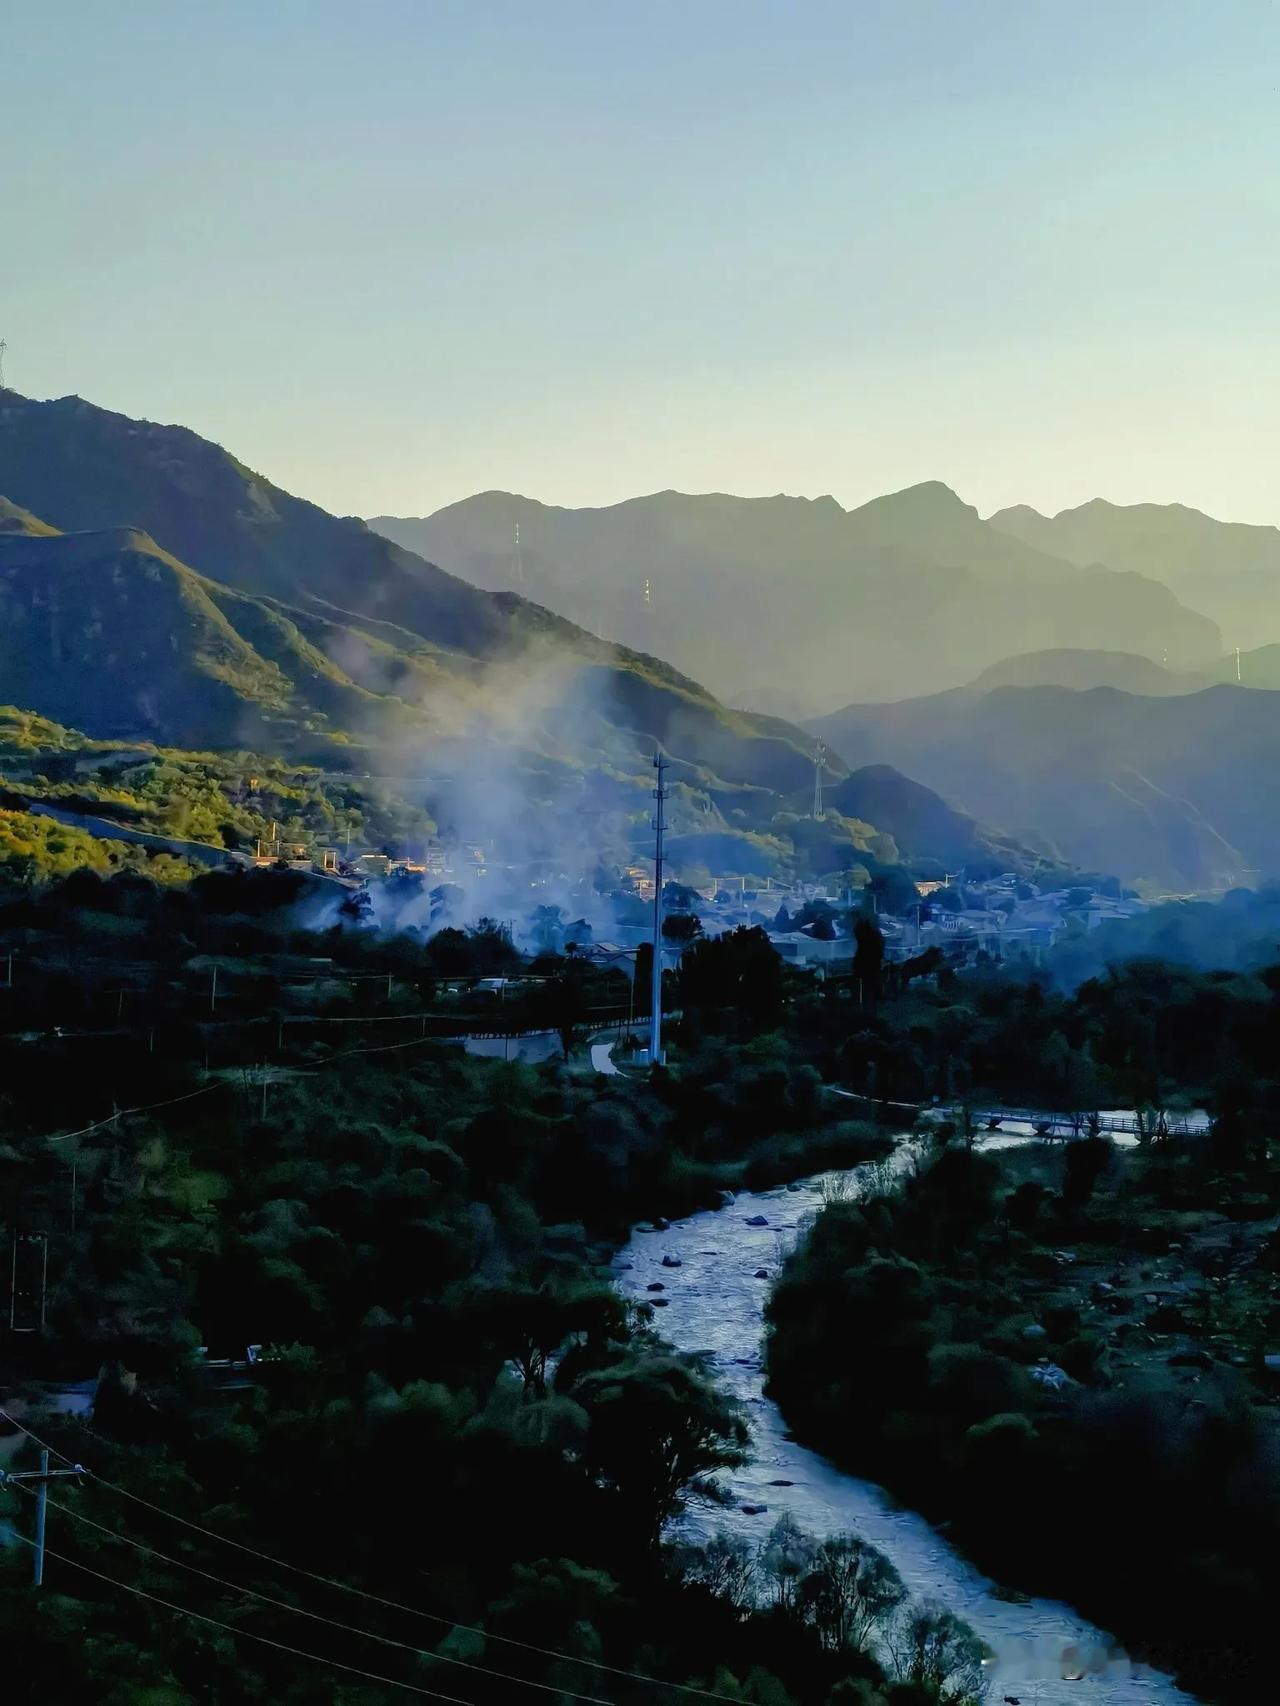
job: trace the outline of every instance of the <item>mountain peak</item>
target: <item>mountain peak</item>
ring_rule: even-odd
[[[901,521],[911,525],[941,525],[979,519],[977,509],[964,502],[954,490],[941,481],[928,480],[872,500],[850,513],[858,518]]]

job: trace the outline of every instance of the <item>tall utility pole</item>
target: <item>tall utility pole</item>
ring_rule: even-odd
[[[4,357],[8,346],[6,341],[0,337],[0,390],[4,389]]]
[[[40,1470],[9,1472],[0,1471],[0,1486],[17,1486],[34,1485],[38,1488],[34,1548],[33,1585],[38,1588],[43,1585],[47,1507],[47,1488],[50,1481],[66,1479],[82,1482],[86,1473],[82,1465],[76,1464],[66,1469],[50,1470],[50,1452],[46,1449],[41,1451]]]
[[[655,884],[652,969],[650,1062],[653,1066],[662,1064],[661,1024],[662,970],[663,877],[666,791],[664,783],[668,762],[659,750],[653,760],[657,781],[653,794],[656,804],[656,813],[653,823],[655,834]]]
[[[815,821],[823,821],[824,817],[822,790],[822,779],[828,750],[824,743],[819,740],[814,755],[814,799],[812,816]]]

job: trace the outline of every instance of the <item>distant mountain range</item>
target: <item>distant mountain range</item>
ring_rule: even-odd
[[[902,769],[964,811],[1055,858],[1174,892],[1202,891],[1280,877],[1280,801],[1271,782],[1280,769],[1280,693],[1230,685],[1157,685],[1155,691],[1123,691],[1118,683],[1153,685],[1147,659],[1090,656],[1067,684],[1033,682],[1037,661],[1044,676],[1071,674],[1060,652],[1012,662],[964,688],[896,703],[851,705],[812,725],[855,765],[887,763]],[[1113,679],[1100,685],[1105,668]]]
[[[812,736],[775,718],[733,710],[659,659],[605,642],[516,594],[478,589],[367,529],[294,498],[187,429],[135,421],[72,398],[42,404],[5,392],[0,400],[0,699],[100,737],[285,753],[335,772],[369,771],[453,795],[456,816],[499,842],[554,858],[557,834],[587,845],[604,819],[647,842],[653,751],[660,742],[672,757],[670,822],[696,864],[704,852],[721,870],[768,868],[790,848],[810,872],[895,861],[895,831],[864,815],[874,796],[854,786],[819,825],[802,808],[812,786]],[[911,857],[948,859],[960,841],[994,861],[1037,862],[900,779],[881,779],[873,801],[903,832]],[[847,765],[830,753],[827,785],[837,792],[847,781]],[[921,824],[937,828],[936,852]]]
[[[1221,655],[1221,638],[1213,622],[1186,607],[1159,581],[1123,569],[1076,564],[987,523],[948,488],[933,481],[846,511],[832,498],[745,498],[665,492],[600,509],[562,509],[498,491],[480,494],[423,519],[378,517],[370,524],[381,534],[489,590],[519,589],[584,626],[670,660],[737,704],[809,716],[847,700],[893,699],[962,684],[979,669],[1014,654],[1052,647],[1121,649],[1186,668]]]
[[[1025,505],[1002,510],[989,518],[989,525],[1036,549],[1081,565],[1100,564],[1158,579],[1171,588],[1180,600],[1210,617],[1221,627],[1228,646],[1280,642],[1280,528],[1221,522],[1186,506],[1145,504],[1120,506],[1098,499],[1048,518]]]

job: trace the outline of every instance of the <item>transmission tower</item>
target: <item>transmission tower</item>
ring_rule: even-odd
[[[523,587],[524,581],[520,525],[517,520],[514,531],[514,546],[513,567],[514,577],[517,587]]]
[[[0,338],[0,390],[4,390],[4,359],[7,348],[7,342],[2,338]]]
[[[653,795],[656,802],[656,813],[653,823],[655,834],[655,882],[651,1004],[651,1031],[650,1060],[652,1065],[662,1064],[661,1026],[662,974],[663,878],[665,822],[665,774],[670,764],[660,751],[653,759],[657,782]]]
[[[815,821],[824,821],[823,792],[823,774],[828,750],[825,744],[819,741],[814,754],[814,795],[812,816]]]

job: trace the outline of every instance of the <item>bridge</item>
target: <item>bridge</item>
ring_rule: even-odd
[[[1095,1129],[1107,1135],[1141,1136],[1144,1130],[1154,1136],[1185,1135],[1207,1131],[1212,1121],[1204,1109],[1177,1111],[1153,1109],[1142,1124],[1136,1110],[1052,1110],[999,1107],[965,1107],[959,1104],[924,1104],[883,1099],[861,1094],[830,1084],[826,1088],[835,1095],[878,1109],[885,1108],[912,1114],[913,1118],[928,1117],[958,1120],[967,1116],[976,1130],[994,1131],[1026,1126],[1030,1135],[1049,1137],[1079,1137]]]

